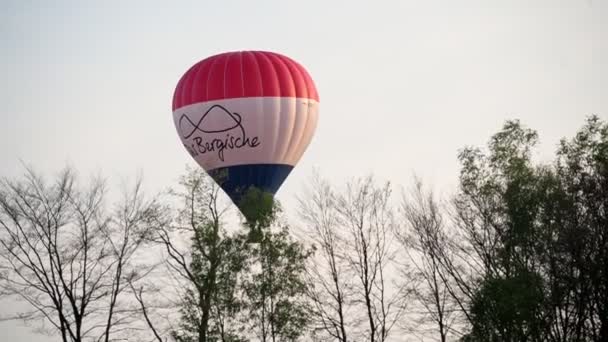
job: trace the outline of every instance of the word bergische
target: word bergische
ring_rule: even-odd
[[[226,150],[239,149],[245,147],[253,148],[260,145],[259,139],[257,136],[252,138],[246,136],[246,134],[243,128],[239,127],[241,132],[240,136],[234,136],[227,133],[225,138],[215,138],[204,142],[203,138],[198,136],[193,138],[191,146],[184,145],[193,157],[199,154],[204,154],[208,152],[213,152],[217,151],[218,158],[222,161],[224,161],[224,151]]]

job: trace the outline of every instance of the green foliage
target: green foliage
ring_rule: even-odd
[[[179,332],[175,332],[173,336],[177,341],[182,342],[200,341],[201,329],[206,326],[206,341],[240,341],[244,339],[233,319],[243,308],[244,303],[240,297],[239,288],[239,277],[247,269],[248,247],[244,240],[241,236],[237,235],[233,237],[222,237],[211,255],[207,257],[203,256],[196,242],[192,244],[192,261],[190,265],[195,284],[194,288],[187,289],[180,312],[182,316]],[[204,226],[194,234],[202,234],[212,232],[212,228]],[[210,239],[203,239],[204,242]]]
[[[516,121],[507,122],[501,131],[491,138],[487,155],[477,149],[467,148],[459,155],[463,166],[461,173],[461,190],[456,202],[459,220],[469,239],[470,245],[484,265],[483,272],[479,274],[469,306],[471,332],[462,340],[471,341],[598,341],[608,339],[608,275],[608,240],[606,210],[608,206],[608,125],[594,115],[570,142],[562,139],[555,164],[540,165],[532,161],[531,152],[537,142],[537,134]]]
[[[305,287],[304,273],[306,260],[310,253],[304,250],[303,246],[290,238],[288,228],[284,227],[277,232],[265,231],[258,247],[253,252],[252,256],[260,268],[244,285],[249,302],[249,310],[254,328],[263,341],[269,340],[278,341],[293,341],[302,335],[309,320],[307,304],[304,299]]]
[[[536,222],[545,196],[539,185],[542,178],[531,160],[530,153],[537,141],[537,133],[523,127],[515,120],[506,123],[502,130],[491,138],[488,156],[476,149],[465,149],[460,156],[463,167],[461,173],[461,193],[458,198],[461,215],[467,217],[472,240],[484,262],[485,269],[471,303],[472,331],[470,337],[483,338],[488,341],[511,341],[540,340],[543,332],[542,328],[543,282],[539,276],[536,262],[539,258],[535,244],[543,228]]]
[[[183,226],[182,230],[191,231],[190,248],[189,253],[178,253],[174,244],[166,244],[170,254],[180,268],[178,270],[187,280],[180,309],[181,319],[171,336],[178,342],[238,341],[244,340],[235,322],[234,318],[243,309],[239,291],[239,279],[247,267],[248,248],[241,234],[228,234],[224,229],[220,220],[220,213],[217,208],[217,189],[203,170],[190,170],[181,180],[183,191],[179,194],[184,200],[182,209],[178,213],[177,222]],[[189,255],[189,262],[186,261],[185,255]]]
[[[246,218],[246,223],[249,228],[249,242],[258,243],[262,240],[262,230],[270,226],[277,217],[280,210],[278,203],[276,203],[272,195],[254,187],[250,187],[245,193],[238,204],[240,210]]]
[[[542,278],[536,274],[525,271],[509,277],[486,279],[481,285],[471,306],[471,312],[473,319],[473,323],[471,336],[477,336],[480,340],[491,341],[524,341],[529,340],[531,336],[542,337],[543,322],[537,318],[541,316],[544,299],[542,289]]]
[[[310,256],[310,252],[306,251],[303,245],[290,237],[288,226],[282,226],[277,229],[273,229],[277,222],[282,209],[268,195],[255,189],[250,189],[244,199],[246,213],[250,229],[255,229],[255,235],[249,235],[248,242],[256,242],[258,246],[252,247],[250,257],[251,262],[255,267],[251,269],[251,273],[243,285],[248,302],[247,310],[249,314],[251,326],[262,341],[295,341],[302,335],[309,320],[307,305],[304,296],[306,291],[304,277],[306,259]]]
[[[272,229],[277,222],[281,210],[270,194],[252,188],[247,191],[239,205],[247,220],[248,232],[241,230],[231,235],[224,231],[217,212],[210,208],[215,208],[216,198],[208,193],[213,190],[201,185],[207,181],[204,174],[194,171],[182,183],[188,195],[185,208],[179,216],[193,227],[188,277],[192,286],[186,291],[180,311],[181,319],[178,330],[173,333],[173,338],[180,342],[205,342],[218,341],[227,342],[248,341],[255,332],[265,341],[293,341],[303,334],[308,320],[308,311],[302,296],[305,291],[303,278],[305,261],[309,254],[300,243],[293,241],[289,235],[288,227],[284,226],[275,233]]]

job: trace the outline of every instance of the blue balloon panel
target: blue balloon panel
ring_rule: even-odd
[[[221,187],[228,195],[234,203],[238,205],[245,191],[250,187],[254,187],[270,194],[274,195],[288,176],[292,170],[294,166],[282,164],[251,164],[247,165],[239,165],[220,168],[207,171],[211,176]]]

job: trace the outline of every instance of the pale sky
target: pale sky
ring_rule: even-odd
[[[295,210],[295,195],[302,189],[314,166],[334,182],[374,172],[379,178],[407,187],[414,172],[443,191],[452,191],[458,176],[457,150],[467,145],[484,145],[507,119],[518,119],[539,132],[542,145],[538,157],[550,159],[560,138],[573,135],[590,113],[608,119],[608,0],[412,1],[400,0],[354,1],[311,0],[300,2],[286,0],[152,1],[52,1],[2,0],[0,16],[0,106],[0,176],[12,176],[22,171],[19,159],[48,174],[69,163],[85,174],[98,170],[112,179],[132,177],[141,169],[149,189],[156,190],[173,185],[185,166],[194,162],[181,144],[172,121],[171,104],[174,87],[183,73],[194,63],[210,55],[229,50],[269,50],[285,54],[305,66],[316,83],[321,97],[319,123],[312,143],[277,195],[289,212]],[[17,342],[57,340],[32,336],[21,324],[0,323],[0,340]]]

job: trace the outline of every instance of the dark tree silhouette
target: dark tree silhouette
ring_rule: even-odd
[[[140,180],[136,183],[133,189],[125,192],[121,201],[109,210],[106,201],[106,187],[104,181],[98,178],[87,184],[78,184],[75,172],[68,168],[61,172],[53,181],[48,183],[31,169],[20,179],[3,179],[0,185],[0,264],[3,271],[0,275],[0,285],[2,295],[24,300],[32,310],[20,313],[16,317],[30,321],[43,319],[60,334],[63,341],[108,341],[128,336],[133,327],[133,309],[130,305],[125,292],[128,283],[135,283],[147,273],[148,267],[135,259],[151,231],[160,212],[160,206],[153,200],[147,200],[142,192]]]

